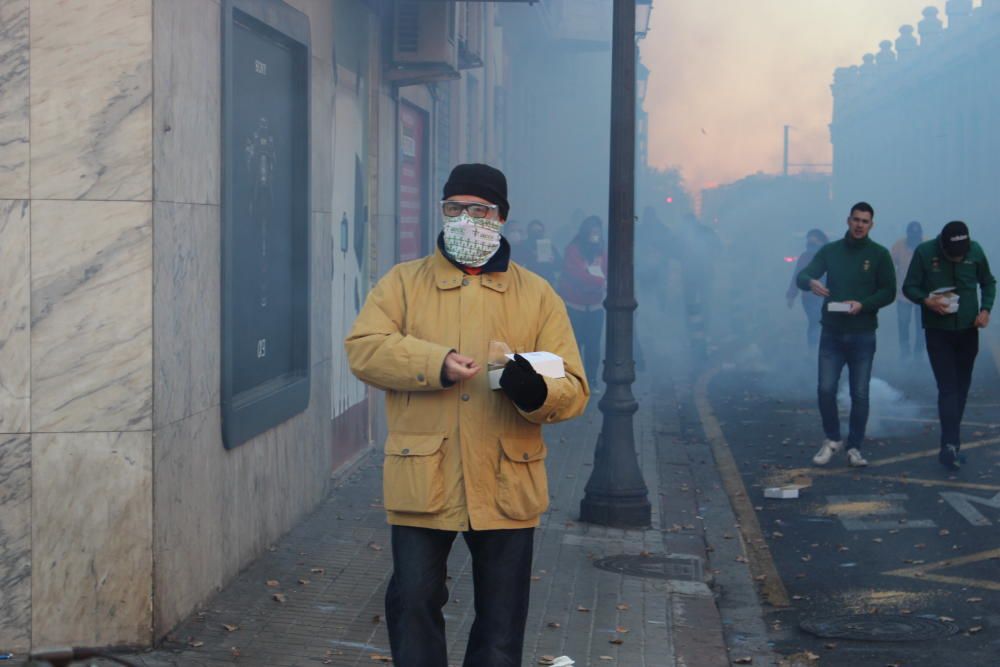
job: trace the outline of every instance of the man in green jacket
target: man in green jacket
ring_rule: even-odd
[[[979,329],[988,326],[996,291],[996,282],[981,246],[970,239],[968,227],[963,221],[952,221],[946,225],[938,237],[920,244],[915,251],[904,280],[902,291],[907,299],[922,306],[922,320],[926,338],[928,355],[939,391],[938,404],[941,433],[939,460],[947,469],[956,470],[965,459],[961,452],[960,428],[979,344]],[[983,293],[980,301],[978,291]]]
[[[868,238],[874,223],[874,211],[869,203],[859,202],[853,206],[847,219],[848,231],[844,238],[823,246],[797,278],[797,286],[824,298],[819,349],[818,400],[825,440],[812,461],[817,465],[825,465],[836,452],[843,448],[837,402],[837,391],[843,367],[848,366],[851,403],[847,454],[849,466],[859,467],[868,465],[861,452],[869,413],[869,389],[873,360],[876,348],[877,311],[893,302],[896,291],[895,272],[889,250]],[[826,286],[820,279],[826,274]]]

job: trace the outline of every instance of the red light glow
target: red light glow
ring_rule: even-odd
[[[792,263],[796,262],[797,258],[793,256],[787,256],[783,258],[786,263]]]

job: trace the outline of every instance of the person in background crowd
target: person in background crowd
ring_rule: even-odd
[[[810,263],[818,250],[828,243],[828,238],[821,229],[811,229],[806,236],[806,250],[798,257],[786,296],[788,307],[792,308],[797,296],[801,295],[801,303],[807,319],[807,343],[810,349],[814,349],[818,346],[820,335],[823,298],[808,291],[800,291],[796,283],[798,274]]]
[[[607,279],[607,257],[603,233],[603,223],[598,216],[589,216],[582,221],[576,235],[565,250],[558,291],[565,301],[583,358],[585,372],[592,388],[598,386],[598,375],[601,356],[601,343],[604,320],[603,301],[606,293]]]
[[[555,284],[558,269],[562,262],[562,258],[551,239],[547,236],[545,226],[540,220],[534,219],[527,226],[527,237],[523,244],[524,251],[518,261],[527,268],[546,279],[551,284]]]
[[[391,528],[393,572],[385,596],[386,621],[393,662],[403,667],[443,667],[450,663],[443,610],[449,602],[447,560],[456,536],[461,533],[472,557],[475,611],[463,664],[467,667],[520,667],[529,606],[534,529],[549,503],[541,426],[570,419],[583,413],[590,394],[564,303],[547,282],[510,261],[510,247],[500,234],[509,210],[506,176],[486,164],[457,165],[445,186],[441,210],[444,224],[433,255],[394,266],[371,291],[344,345],[352,372],[361,380],[384,391],[388,429],[383,470],[383,502]],[[503,368],[499,390],[491,390],[486,371],[491,342],[500,338],[516,351],[548,351],[563,358],[565,378],[543,377],[519,354]]]
[[[825,465],[843,446],[837,399],[839,381],[844,365],[848,366],[851,403],[847,449],[848,464],[854,468],[868,465],[861,451],[869,414],[869,388],[876,345],[877,311],[893,302],[896,294],[895,274],[889,250],[869,239],[874,223],[874,211],[869,203],[859,202],[853,206],[847,219],[848,230],[843,239],[828,244],[819,249],[810,263],[797,277],[797,287],[824,298],[818,369],[818,403],[826,439],[812,461],[817,465]],[[826,284],[819,280],[826,274]]]
[[[905,297],[922,308],[922,322],[926,337],[926,348],[939,392],[938,407],[941,430],[939,462],[948,469],[957,470],[965,459],[961,452],[961,425],[979,345],[979,329],[988,327],[996,293],[996,282],[983,249],[977,242],[971,240],[967,225],[960,221],[952,221],[945,225],[940,235],[917,246],[904,279],[903,292]],[[980,304],[978,291],[983,296]]]
[[[523,265],[527,253],[526,242],[526,236],[522,224],[517,220],[508,220],[503,227],[503,235],[510,245],[511,255],[511,259]]]
[[[669,260],[675,258],[677,243],[669,229],[658,217],[655,208],[647,206],[635,229],[636,246],[635,253],[637,288],[643,301],[642,306],[654,306],[658,316],[666,316],[668,311],[667,302],[669,270]]]
[[[704,363],[708,354],[709,316],[715,289],[715,269],[718,259],[722,254],[723,246],[715,230],[701,222],[694,213],[687,213],[680,234],[681,253],[680,258],[684,300],[692,353],[696,362]]]
[[[903,361],[907,361],[913,356],[921,356],[924,350],[924,336],[920,333],[921,322],[918,318],[921,309],[921,305],[902,298],[898,298],[896,304],[899,333],[900,356]],[[923,242],[923,233],[921,224],[917,221],[911,221],[906,228],[904,237],[896,241],[891,250],[891,254],[896,271],[897,283],[901,289],[915,250],[919,244]],[[911,328],[914,333],[914,344],[910,342]]]

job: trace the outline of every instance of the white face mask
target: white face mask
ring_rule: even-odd
[[[464,210],[461,215],[454,217],[444,217],[444,245],[447,252],[453,259],[462,265],[474,268],[484,266],[500,247],[501,239],[500,231],[502,224],[499,220],[473,218]]]

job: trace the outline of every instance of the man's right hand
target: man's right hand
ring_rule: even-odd
[[[932,311],[940,315],[946,315],[949,307],[948,301],[938,296],[929,296],[924,301],[924,305]]]
[[[821,281],[815,279],[811,279],[809,283],[810,289],[812,293],[818,296],[826,298],[830,296],[830,292],[827,288]]]
[[[445,378],[452,383],[457,383],[465,380],[469,380],[480,372],[481,368],[473,358],[468,357],[461,355],[456,352],[450,352],[444,360],[443,373]]]

